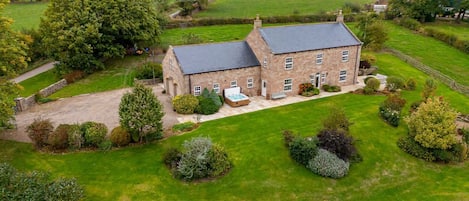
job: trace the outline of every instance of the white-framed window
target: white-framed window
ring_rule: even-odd
[[[197,96],[201,94],[201,86],[194,86],[194,95]]]
[[[232,88],[237,87],[237,80],[234,80],[230,82],[230,87]]]
[[[267,65],[267,57],[264,57],[263,63],[263,67],[265,67],[266,69]]]
[[[341,72],[340,70],[339,77],[339,82],[342,82],[346,81],[347,73],[347,71],[346,70],[342,70]]]
[[[348,50],[344,50],[343,52],[342,50],[342,62],[347,62],[349,59],[349,51]]]
[[[218,94],[220,91],[220,87],[219,83],[214,83],[213,86],[213,90]]]
[[[326,81],[327,73],[322,73],[321,76],[321,82],[322,84],[326,83]]]
[[[248,78],[247,81],[247,88],[253,88],[253,84],[254,82],[253,78]]]
[[[316,63],[317,65],[321,65],[323,62],[323,53],[320,53],[316,55]]]
[[[285,69],[288,70],[292,69],[293,67],[293,58],[291,57],[287,57],[285,60]]]
[[[293,83],[292,84],[292,80],[291,78],[289,79],[285,79],[284,82],[284,91],[292,91],[292,87]]]

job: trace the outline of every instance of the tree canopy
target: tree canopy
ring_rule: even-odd
[[[381,50],[388,38],[388,35],[384,26],[384,25],[378,15],[374,13],[367,13],[367,14],[359,16],[357,21],[358,21],[357,27],[359,31],[358,36],[363,43],[365,48],[369,48],[373,50]]]
[[[82,70],[87,72],[91,72],[98,69],[104,68],[103,61],[110,58],[124,56],[127,48],[138,46],[152,45],[157,42],[160,31],[160,21],[162,21],[152,0],[136,0],[132,1],[120,0],[104,0],[100,1],[86,0],[51,0],[43,18],[41,19],[40,32],[42,33],[47,53],[53,58],[61,62],[58,66],[59,71],[71,69]]]
[[[445,5],[446,0],[390,0],[388,9],[391,14],[395,16],[405,16],[413,18],[421,22],[425,22],[434,21],[436,15],[442,11],[442,5]]]

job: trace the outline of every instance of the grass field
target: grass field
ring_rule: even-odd
[[[338,96],[304,102],[203,123],[198,130],[184,135],[172,137],[156,143],[106,152],[92,152],[61,154],[47,154],[34,152],[31,145],[16,142],[0,141],[0,161],[5,161],[24,171],[36,169],[48,171],[55,177],[76,177],[79,183],[85,186],[87,196],[86,200],[361,200],[467,200],[469,193],[467,189],[469,163],[445,165],[425,162],[406,154],[397,148],[396,140],[408,131],[403,124],[398,129],[387,125],[377,115],[378,105],[386,97],[347,94]],[[290,129],[305,136],[314,135],[320,128],[320,122],[328,113],[330,107],[342,107],[353,123],[351,133],[357,140],[357,147],[364,160],[360,163],[352,165],[349,175],[342,179],[336,180],[319,177],[289,158],[287,149],[283,145],[281,130]],[[213,181],[198,183],[185,183],[172,178],[168,169],[163,165],[162,156],[169,147],[180,146],[183,141],[196,136],[208,136],[225,147],[234,165],[233,169],[224,177]],[[381,73],[389,75],[400,75],[407,78],[411,76],[417,80],[418,86],[417,91],[405,91],[401,92],[408,102],[404,111],[408,110],[410,103],[419,99],[423,83],[427,76],[394,57],[386,54],[378,54],[378,63]],[[452,106],[465,113],[469,113],[469,99],[440,84],[436,94],[445,96]]]
[[[40,19],[47,7],[49,3],[16,3],[14,4],[8,4],[5,9],[4,15],[13,19],[14,22],[11,27],[15,30],[20,31],[23,29],[39,28]]]
[[[40,90],[60,80],[54,72],[53,70],[50,70],[45,72],[31,78],[23,81],[19,83],[23,88],[22,92],[21,90],[20,92],[20,96],[25,97],[27,97],[38,92]]]
[[[363,6],[366,3],[372,3],[375,1],[365,0],[336,0],[332,1],[314,0],[257,0],[254,2],[251,0],[217,0],[212,3],[210,3],[208,9],[202,12],[197,13],[194,17],[201,17],[224,18],[230,17],[247,18],[254,18],[258,13],[262,16],[286,16],[296,14],[304,15],[307,14],[317,14],[323,12],[337,12],[337,10],[342,9],[346,2],[356,3]]]
[[[459,24],[451,23],[453,24],[445,23],[430,23],[423,25],[426,27],[432,27],[437,29],[440,31],[447,33],[456,35],[459,38],[463,40],[469,40],[469,23],[463,23]]]
[[[102,71],[96,72],[92,74],[87,77],[67,86],[55,93],[50,96],[52,98],[60,98],[69,97],[82,94],[101,92],[133,86],[133,82],[134,76],[133,72],[134,68],[145,61],[146,57],[144,56],[128,56],[122,59],[114,59],[113,61],[106,63],[107,69]]]

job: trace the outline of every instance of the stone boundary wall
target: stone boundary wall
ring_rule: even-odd
[[[32,107],[36,104],[36,94],[34,94],[30,96],[25,98],[21,97],[15,99],[16,105],[16,111],[18,112],[25,111]],[[38,92],[42,97],[46,97],[52,94],[61,89],[67,85],[67,80],[63,79],[43,89]]]
[[[153,79],[134,79],[134,83],[137,84],[150,85],[154,85],[160,83],[162,83],[163,82],[161,78],[157,78]]]

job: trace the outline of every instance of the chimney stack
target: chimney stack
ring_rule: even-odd
[[[343,23],[344,21],[344,17],[342,13],[342,10],[339,10],[339,12],[337,16],[336,21],[337,22]]]
[[[258,15],[257,13],[256,18],[254,21],[254,29],[261,28],[262,26],[262,20],[259,19],[259,13]]]

